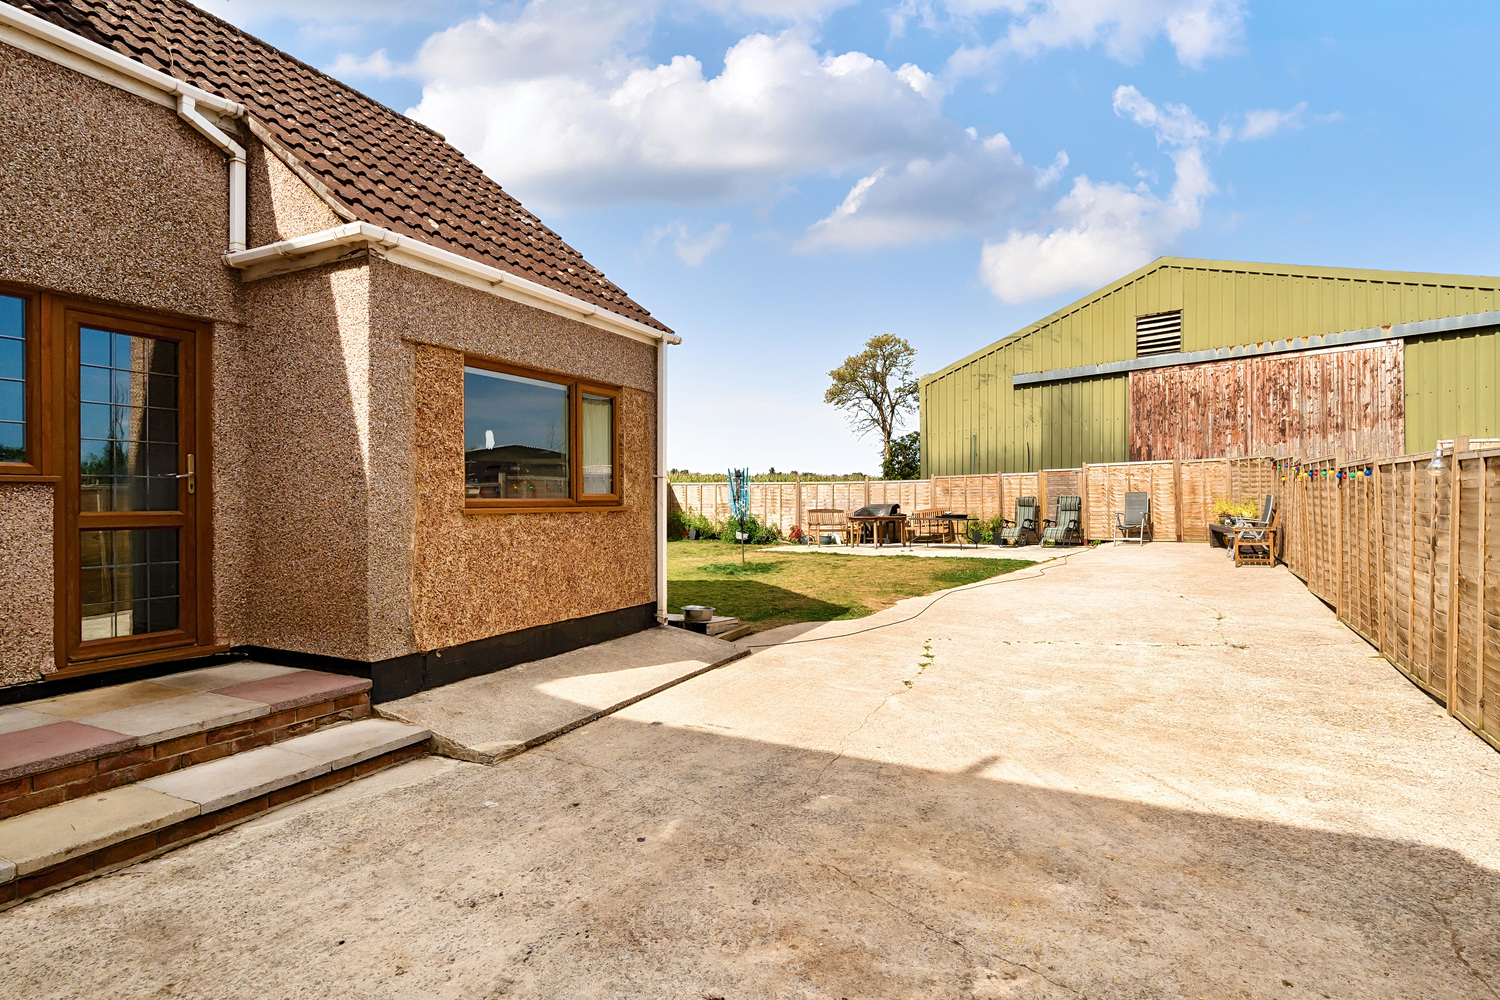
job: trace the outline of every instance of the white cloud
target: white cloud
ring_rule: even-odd
[[[711,253],[726,242],[732,230],[730,223],[720,222],[707,232],[695,236],[685,222],[679,220],[656,228],[647,236],[646,245],[653,248],[667,238],[671,239],[674,252],[683,263],[690,267],[700,267]]]
[[[893,68],[860,52],[821,54],[796,31],[748,35],[727,51],[723,72],[709,79],[697,57],[679,56],[656,66],[629,59],[615,41],[625,26],[584,31],[579,39],[568,25],[537,24],[519,42],[513,25],[482,18],[430,38],[416,61],[425,84],[421,103],[409,113],[445,134],[524,201],[555,209],[637,200],[696,202],[742,199],[759,195],[774,181],[810,173],[840,173],[949,151],[961,129],[941,116],[941,91],[932,77],[913,66]]]
[[[340,54],[329,72],[334,76],[342,79],[368,77],[385,80],[406,74],[406,69],[390,60],[386,49],[382,48],[365,57],[358,57],[348,54]]]
[[[804,249],[826,246],[873,248],[951,236],[962,232],[993,231],[1035,190],[1036,176],[1023,162],[1002,133],[982,138],[971,129],[956,136],[946,153],[936,158],[918,157],[899,166],[883,167],[860,179],[833,213],[811,226],[799,246]]]
[[[1115,112],[1155,131],[1159,142],[1170,146],[1175,175],[1173,187],[1165,198],[1155,195],[1145,183],[1132,187],[1116,183],[1094,183],[1084,176],[1076,177],[1070,192],[1056,203],[1037,228],[1012,230],[1003,240],[985,243],[981,253],[980,274],[992,291],[1006,303],[1021,303],[1065,291],[1107,283],[1154,258],[1182,234],[1201,225],[1204,201],[1216,191],[1200,144],[1209,137],[1209,129],[1184,105],[1166,105],[1159,108],[1132,87],[1119,87],[1114,96]]]
[[[1147,42],[1164,35],[1182,64],[1197,69],[1208,59],[1230,53],[1243,32],[1245,0],[949,0],[944,6],[951,17],[961,22],[977,23],[988,16],[1004,15],[1008,29],[991,43],[959,48],[950,61],[949,70],[959,75],[983,72],[1009,56],[1030,58],[1054,49],[1100,45],[1112,58],[1130,63],[1140,60]],[[921,12],[928,5],[919,3],[910,9]]]
[[[1166,104],[1159,108],[1145,97],[1133,86],[1119,86],[1113,96],[1113,109],[1117,115],[1129,118],[1137,124],[1155,131],[1159,143],[1180,147],[1194,145],[1209,137],[1209,128],[1184,104]]]
[[[1291,129],[1298,129],[1302,128],[1301,117],[1309,105],[1304,100],[1285,112],[1275,109],[1262,109],[1249,111],[1245,115],[1245,121],[1239,132],[1239,139],[1250,140],[1265,138],[1284,128]]]

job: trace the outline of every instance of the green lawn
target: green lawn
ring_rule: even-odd
[[[897,600],[984,580],[1031,564],[1009,559],[889,557],[762,552],[747,548],[743,567],[738,545],[719,541],[678,540],[668,543],[669,610],[677,613],[683,604],[713,605],[719,614],[737,617],[758,631],[797,622],[857,619],[894,604]]]

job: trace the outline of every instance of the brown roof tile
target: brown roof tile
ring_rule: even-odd
[[[663,331],[664,327],[434,131],[394,111],[233,26],[181,0],[2,0],[177,78],[240,103],[329,187],[357,217],[479,262],[495,266]]]

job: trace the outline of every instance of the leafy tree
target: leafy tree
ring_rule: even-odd
[[[888,480],[908,480],[920,478],[920,431],[913,431],[890,441],[888,452],[882,463],[882,477]]]
[[[846,358],[842,365],[829,373],[832,383],[825,394],[825,402],[843,410],[855,431],[861,435],[874,431],[882,436],[882,458],[888,458],[891,450],[891,439],[901,415],[915,408],[918,398],[918,385],[912,367],[916,351],[905,339],[888,334],[871,337],[861,352]]]

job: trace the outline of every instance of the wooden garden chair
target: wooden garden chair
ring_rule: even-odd
[[[1276,561],[1276,541],[1279,531],[1279,510],[1273,504],[1270,519],[1266,525],[1241,526],[1233,529],[1232,549],[1236,567],[1243,565],[1274,566]]]

